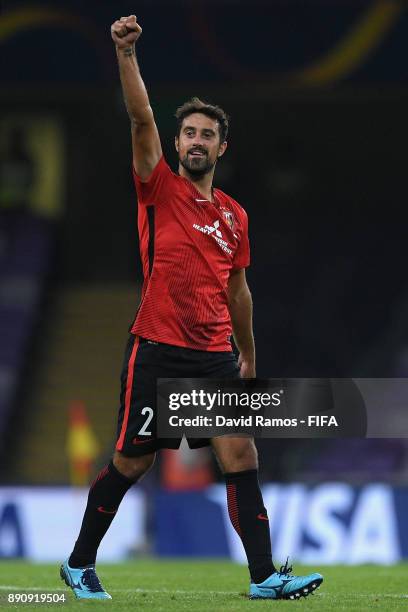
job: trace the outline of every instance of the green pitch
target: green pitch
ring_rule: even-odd
[[[297,601],[251,601],[247,599],[248,579],[246,568],[228,562],[212,561],[164,561],[142,560],[118,565],[99,565],[98,574],[104,586],[112,596],[112,601],[97,602],[93,601],[77,601],[70,589],[66,588],[59,578],[59,567],[55,565],[34,565],[22,562],[0,562],[0,608],[37,611],[44,609],[59,609],[66,612],[88,607],[99,610],[103,608],[114,611],[143,610],[150,612],[200,611],[216,612],[249,610],[286,609],[293,608],[297,611],[301,609],[326,611],[341,610],[361,612],[368,610],[408,610],[408,564],[386,567],[369,566],[343,567],[338,566],[305,568],[300,566],[293,567],[296,573],[320,571],[326,580],[315,594]],[[8,594],[17,592],[66,594],[66,604],[8,604]]]

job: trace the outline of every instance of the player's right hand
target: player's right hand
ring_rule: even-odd
[[[138,23],[135,15],[131,15],[127,17],[121,17],[121,19],[114,22],[111,27],[111,32],[112,38],[118,48],[123,49],[134,45],[142,33],[142,29]]]

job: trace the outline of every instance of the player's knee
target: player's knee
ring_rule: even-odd
[[[249,440],[244,444],[235,450],[235,453],[231,455],[231,459],[230,464],[228,471],[239,471],[253,469],[257,469],[258,465],[257,455],[257,451],[253,441]]]
[[[155,460],[155,452],[141,457],[128,457],[117,451],[116,450],[113,459],[113,464],[120,473],[135,482],[139,481],[150,469],[153,465]]]
[[[257,450],[253,439],[240,438],[239,440],[235,440],[231,443],[227,442],[226,448],[216,450],[217,457],[221,468],[224,473],[243,471],[258,468],[258,463]]]

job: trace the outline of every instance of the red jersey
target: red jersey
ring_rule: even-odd
[[[131,332],[142,337],[163,343],[200,350],[215,351],[230,351],[232,327],[228,308],[227,285],[231,271],[249,266],[248,222],[246,213],[237,202],[217,188],[213,190],[215,203],[206,200],[190,180],[173,173],[162,156],[147,182],[142,182],[133,169],[134,178],[138,199],[138,225],[144,281],[141,300]]]

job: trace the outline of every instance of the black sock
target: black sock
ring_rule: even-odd
[[[101,541],[108,529],[125,494],[134,482],[122,475],[115,467],[111,461],[110,464],[101,470],[91,485],[89,492],[87,505],[79,535],[68,562],[70,567],[83,567],[90,564],[94,564],[96,560],[97,550]]]
[[[258,471],[254,469],[235,473],[224,474],[227,488],[227,498],[229,515],[233,526],[241,538],[247,557],[251,580],[256,583],[261,583],[276,570],[272,562],[269,523],[258,480]]]

